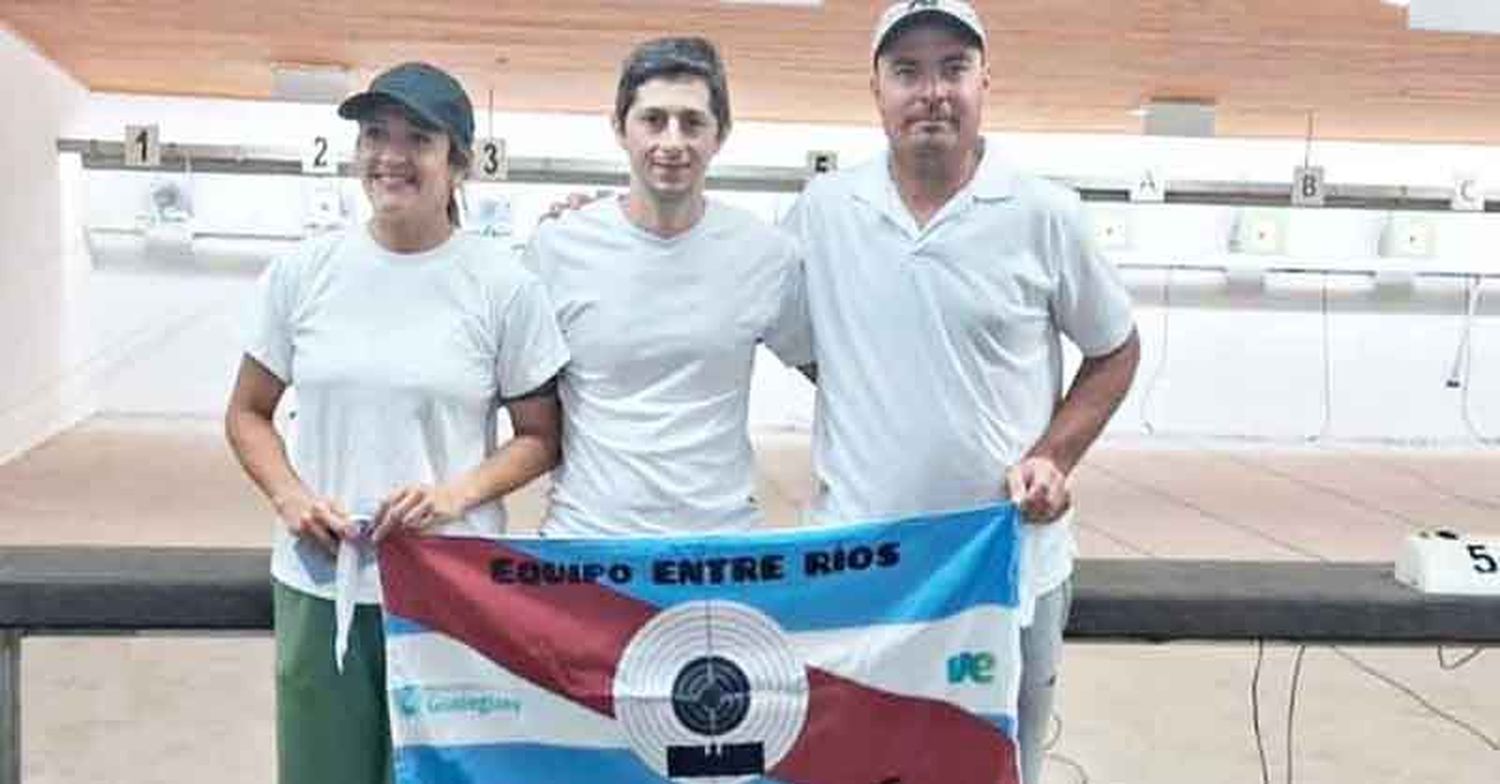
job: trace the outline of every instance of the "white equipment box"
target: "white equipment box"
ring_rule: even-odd
[[[1395,563],[1395,579],[1426,593],[1500,596],[1500,537],[1473,537],[1442,530],[1413,534],[1406,539]]]

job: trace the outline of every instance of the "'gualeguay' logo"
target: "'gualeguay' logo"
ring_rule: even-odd
[[[392,690],[392,701],[400,715],[407,717],[459,714],[486,716],[501,714],[520,715],[523,706],[519,699],[510,695],[489,690],[462,686],[430,687],[405,686]]]

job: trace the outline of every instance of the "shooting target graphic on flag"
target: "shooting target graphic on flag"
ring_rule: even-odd
[[[614,711],[634,752],[657,773],[672,780],[702,784],[736,784],[758,778],[784,758],[802,731],[808,707],[808,682],[804,663],[794,655],[786,635],[772,619],[752,606],[730,601],[709,600],[680,603],[657,614],[630,639],[618,666],[613,684]]]

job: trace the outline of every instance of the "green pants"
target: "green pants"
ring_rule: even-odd
[[[278,582],[274,584],[274,615],[276,650],[278,780],[280,784],[386,784],[393,780],[388,716],[383,633],[379,607],[358,605],[350,632],[348,653],[342,674],[337,671],[333,660],[334,603],[290,588]]]

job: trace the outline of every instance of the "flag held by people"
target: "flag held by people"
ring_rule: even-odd
[[[531,784],[633,784],[640,782],[835,784],[1010,784],[1016,781],[1014,729],[1019,670],[1019,524],[1012,506],[889,522],[708,537],[590,540],[393,537],[381,546],[391,724],[398,783],[507,782]]]

